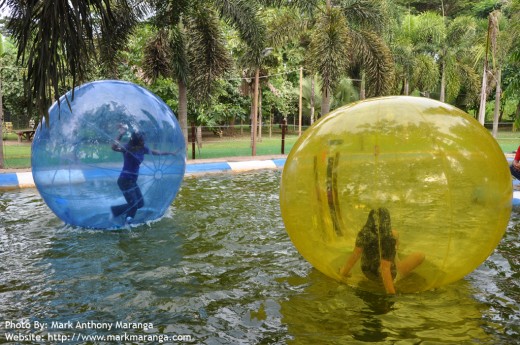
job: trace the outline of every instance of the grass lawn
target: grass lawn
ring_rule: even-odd
[[[505,153],[509,153],[516,152],[520,144],[520,132],[500,132],[499,131],[497,140],[500,146]]]
[[[30,143],[23,143],[19,144],[15,138],[14,140],[4,141],[3,149],[4,163],[4,168],[26,168],[30,167],[31,152],[31,148]]]
[[[247,156],[251,156],[252,152],[251,143],[251,139],[242,137],[231,141],[211,141],[203,142],[202,148],[195,148],[195,159],[215,158],[228,157]],[[256,149],[256,155],[268,155],[281,154],[281,137],[274,137],[268,138],[264,137],[261,141],[257,142]],[[298,137],[294,135],[287,135],[285,142],[285,154],[288,154]],[[189,160],[192,158],[192,144],[189,142],[187,155]]]
[[[204,142],[201,148],[196,148],[196,159],[230,157],[247,156],[251,156],[251,142],[248,136],[238,138],[223,138]],[[24,142],[20,144],[15,140],[4,141],[4,168],[30,168],[31,149],[30,145]],[[281,136],[273,137],[272,138],[264,137],[261,141],[257,142],[257,155],[272,155],[281,153]],[[285,141],[285,153],[288,153],[296,141],[297,136],[293,135],[288,135]],[[191,160],[192,154],[192,146],[189,142],[187,154],[188,160]]]
[[[205,141],[200,149],[196,147],[196,159],[247,156],[251,155],[250,139],[249,136],[240,136],[242,137],[216,139]],[[28,142],[18,143],[16,135],[12,134],[4,143],[3,147],[4,155],[4,168],[30,168],[31,147]],[[257,155],[272,155],[281,153],[281,139],[279,135],[268,138],[266,134],[262,139],[262,141],[257,143]],[[499,132],[498,142],[504,153],[512,153],[516,151],[520,144],[520,132]],[[288,154],[297,139],[297,135],[291,134],[286,137],[285,146],[285,154]],[[192,154],[192,146],[189,142],[187,154],[188,159],[191,160]]]

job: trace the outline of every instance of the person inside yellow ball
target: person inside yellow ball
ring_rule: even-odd
[[[340,270],[340,274],[345,277],[349,276],[351,270],[357,261],[361,258],[361,269],[367,278],[374,281],[382,282],[387,293],[392,294],[396,293],[394,284],[394,280],[398,273],[402,277],[407,275],[423,262],[425,257],[423,253],[414,253],[408,256],[403,260],[398,260],[397,252],[398,240],[398,232],[392,229],[390,215],[389,211],[385,208],[371,209],[365,225],[360,231],[357,236],[354,250]]]

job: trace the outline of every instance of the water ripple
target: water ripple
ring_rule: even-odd
[[[317,344],[403,343],[484,344],[515,343],[520,335],[520,258],[520,217],[515,210],[507,234],[491,257],[466,279],[434,291],[396,296],[375,295],[336,283],[315,270],[298,254],[285,232],[279,211],[278,196],[280,172],[233,174],[187,179],[167,215],[159,221],[129,230],[113,231],[86,230],[64,225],[50,211],[34,189],[0,193],[0,321],[27,319],[43,322],[59,321],[152,322],[155,328],[148,332],[191,334],[200,344]],[[100,334],[104,330],[87,330],[84,332]],[[0,332],[0,344],[6,340]]]

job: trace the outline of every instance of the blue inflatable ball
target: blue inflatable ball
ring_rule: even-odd
[[[85,84],[69,92],[50,108],[48,124],[44,120],[37,128],[32,146],[32,172],[37,189],[50,209],[67,224],[88,228],[105,229],[117,228],[131,224],[137,224],[157,219],[163,216],[179,190],[185,172],[186,156],[184,137],[173,112],[162,100],[144,88],[128,82],[106,80]]]

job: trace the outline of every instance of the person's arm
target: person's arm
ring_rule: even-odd
[[[382,259],[384,260],[381,260],[380,269],[383,282],[386,292],[390,294],[394,294],[396,293],[391,272],[391,261],[386,260]]]
[[[120,142],[120,141],[125,133],[126,133],[126,128],[124,125],[120,124],[118,130],[119,130],[119,134],[112,145],[112,150],[119,152],[123,152],[123,148]]]
[[[343,276],[347,277],[350,273],[351,270],[355,264],[359,259],[361,256],[363,249],[360,247],[355,247],[353,253],[350,255],[345,264],[340,270],[340,274]]]
[[[520,145],[516,152],[515,157],[513,161],[512,165],[515,169],[520,170]]]
[[[123,148],[120,142],[121,138],[122,138],[123,134],[120,134],[115,140],[113,144],[112,145],[112,150],[119,152],[122,152],[123,150]]]

